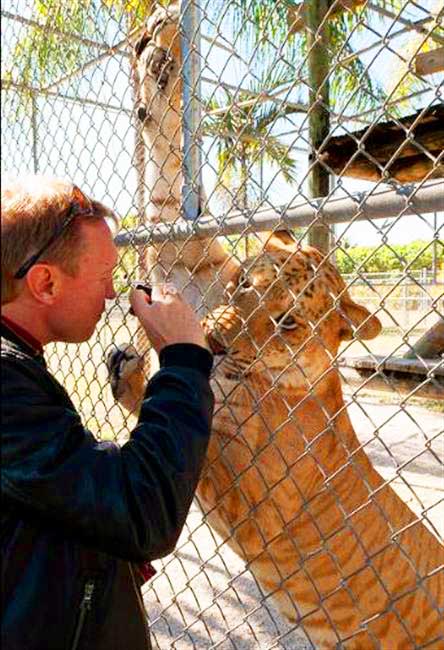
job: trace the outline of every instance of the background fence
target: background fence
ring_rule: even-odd
[[[103,316],[94,339],[80,346],[53,345],[46,353],[50,366],[71,393],[88,427],[98,436],[124,441],[136,420],[112,400],[103,357],[111,344],[134,340],[136,326],[128,314],[126,293],[129,280],[147,273],[144,251],[155,243],[161,247],[154,275],[162,270],[163,241],[176,241],[175,267],[180,266],[186,245],[198,232],[210,238],[219,236],[225,251],[239,260],[262,250],[256,236],[258,230],[291,228],[297,240],[320,247],[339,268],[353,298],[379,316],[384,329],[378,338],[344,343],[332,362],[340,370],[345,402],[360,444],[385,481],[435,536],[443,537],[443,349],[426,353],[414,346],[420,337],[443,318],[443,141],[443,3],[388,0],[373,2],[232,0],[180,4],[182,61],[163,59],[156,73],[137,79],[131,71],[133,49],[153,8],[148,0],[70,3],[15,0],[3,5],[2,48],[3,174],[22,174],[27,171],[68,176],[87,192],[115,208],[122,217],[120,265],[115,279],[120,295]],[[419,641],[398,614],[406,645],[396,644],[396,633],[385,643],[372,629],[369,615],[360,626],[371,635],[354,647],[333,615],[333,634],[323,646],[302,608],[294,621],[283,616],[271,591],[255,576],[254,561],[239,558],[195,504],[174,555],[155,563],[158,573],[143,590],[155,647],[236,649],[351,647],[363,648],[440,647],[444,634]],[[184,79],[181,128],[168,75]],[[184,170],[171,172],[167,161],[180,156],[181,146],[186,150]],[[199,306],[206,312],[212,285],[200,289]],[[328,612],[329,595],[321,591],[318,611]],[[318,552],[302,560],[297,548],[298,565],[304,572]],[[399,601],[390,592],[385,607],[395,609]],[[301,459],[311,453],[311,443],[305,437]],[[392,523],[391,536],[396,547],[400,528]],[[323,554],[332,540],[320,533]],[[438,612],[433,593],[426,607]],[[377,501],[378,490],[369,491],[369,502]],[[270,448],[278,444],[279,431],[274,431]],[[376,570],[377,560],[367,555],[367,563]],[[259,517],[257,504],[247,517]],[[351,453],[345,468],[354,467]],[[160,199],[153,213],[153,195]],[[308,391],[316,396],[316,381]],[[417,591],[428,591],[423,581]],[[173,221],[179,214],[188,221]]]

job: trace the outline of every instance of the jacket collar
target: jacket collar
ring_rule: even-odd
[[[2,315],[1,318],[1,332],[2,336],[24,348],[34,356],[43,356],[43,347],[39,341],[23,328],[15,323],[10,319]]]

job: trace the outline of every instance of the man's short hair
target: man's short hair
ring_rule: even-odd
[[[1,304],[9,302],[17,296],[21,280],[14,277],[22,264],[45,245],[54,234],[61,229],[67,214],[72,207],[74,193],[79,191],[72,182],[56,178],[35,175],[19,179],[14,179],[4,182],[1,193],[1,234],[2,240],[1,263]],[[78,225],[83,218],[80,214],[63,231],[42,255],[42,260],[57,264],[69,275],[74,276],[78,270],[78,260],[81,249],[81,237]],[[117,225],[117,219],[114,213],[100,202],[93,200],[81,193],[91,208],[88,212],[88,220],[106,220],[111,227]]]

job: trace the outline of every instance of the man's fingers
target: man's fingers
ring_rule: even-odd
[[[197,317],[192,308],[182,297],[178,289],[170,283],[153,287],[152,302],[143,290],[136,289],[131,292],[130,299],[132,309],[139,320],[155,350],[159,352],[163,347],[177,343],[191,343],[206,347],[205,335]]]
[[[134,296],[135,304],[142,306],[146,303],[151,304],[152,300],[161,302],[165,302],[164,298],[179,296],[179,292],[174,284],[168,282],[152,287],[147,285],[137,284],[133,285],[133,290],[130,295],[130,302],[133,307],[133,300],[132,296]],[[136,298],[137,292],[144,294],[146,296],[145,300],[138,301],[140,297]]]
[[[166,283],[158,286],[154,286],[147,294],[146,288],[134,288],[130,294],[130,303],[131,307],[130,312],[133,316],[135,314],[141,317],[146,306],[153,306],[154,308],[162,303],[169,304],[176,300],[181,300],[181,298],[178,290],[172,283]]]
[[[146,293],[143,289],[133,289],[131,292],[129,297],[131,306],[133,313],[138,311],[151,304],[152,305],[151,296]]]

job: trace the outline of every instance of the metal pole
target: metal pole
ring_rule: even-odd
[[[330,180],[328,170],[318,162],[319,149],[328,136],[330,128],[329,105],[329,83],[328,79],[329,69],[328,49],[327,47],[329,30],[325,17],[329,8],[329,0],[309,0],[306,5],[309,91],[309,130],[311,146],[310,162],[311,168],[308,180],[309,196],[314,197],[328,196]],[[320,214],[315,225],[311,227],[308,234],[309,244],[327,253],[330,247],[330,233]]]
[[[135,202],[137,213],[137,226],[143,225],[145,221],[145,167],[146,163],[145,158],[145,145],[143,137],[143,128],[140,121],[136,117],[139,98],[138,93],[138,84],[132,82],[131,89],[132,109],[130,123],[133,128],[134,138],[133,163],[136,175],[136,183]],[[126,19],[126,29],[128,34],[132,32],[135,18],[133,12],[128,12]],[[142,258],[139,262],[139,268],[145,261],[145,255],[142,254]]]
[[[37,107],[36,98],[34,94],[32,94],[31,99],[31,111],[32,133],[32,146],[33,168],[34,174],[38,174],[38,156],[37,143],[38,145]]]
[[[183,129],[183,182],[182,193],[183,213],[184,219],[195,220],[199,217],[201,207],[201,142],[199,133],[201,120],[201,112],[200,99],[201,95],[200,84],[200,12],[198,0],[181,0],[181,32],[183,107],[182,125]]]
[[[209,237],[215,235],[225,235],[301,227],[309,225],[317,215],[321,214],[325,224],[355,222],[363,220],[388,218],[430,213],[441,209],[444,201],[444,188],[440,178],[419,188],[415,185],[405,186],[401,189],[386,189],[357,194],[348,198],[324,199],[314,199],[281,208],[253,211],[247,218],[244,212],[225,215],[219,220],[205,217],[196,222],[190,223],[185,221],[177,222],[172,226],[155,226],[117,235],[115,242],[119,246],[167,241],[181,241],[200,236]]]
[[[434,213],[433,224],[434,224],[433,229],[434,235],[432,253],[432,283],[435,285],[437,281],[437,241],[438,237],[437,220],[437,212]]]
[[[146,151],[143,136],[143,128],[141,122],[136,118],[139,99],[138,84],[132,82],[131,87],[132,110],[130,117],[130,123],[133,128],[134,138],[133,165],[136,175],[136,189],[134,198],[137,216],[137,227],[145,225],[145,195]],[[147,263],[147,256],[144,246],[137,249],[137,278],[144,278],[148,276]],[[126,29],[128,34],[132,33],[135,18],[133,13],[129,12],[126,17]]]

